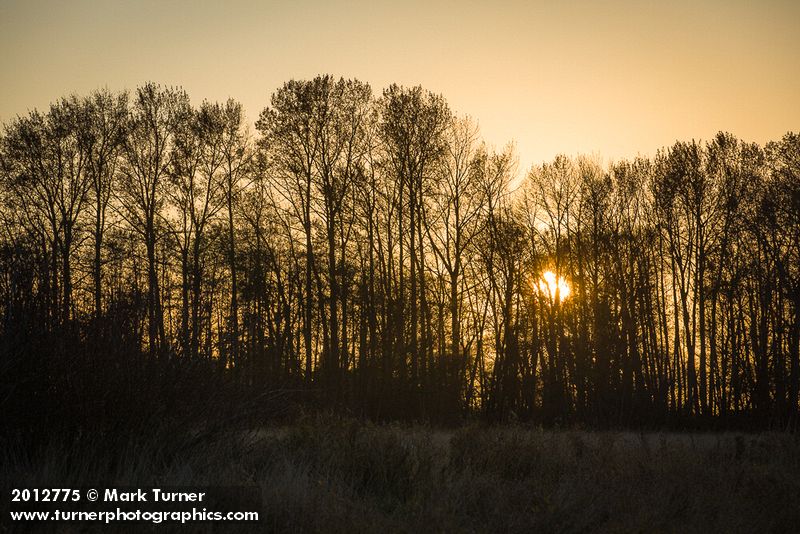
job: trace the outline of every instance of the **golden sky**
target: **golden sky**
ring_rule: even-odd
[[[367,80],[377,93],[391,82],[422,86],[443,94],[456,112],[470,114],[479,121],[485,140],[499,147],[513,139],[520,156],[520,171],[558,154],[597,153],[607,160],[652,153],[678,139],[708,139],[721,129],[760,143],[800,129],[800,1],[727,1],[493,2],[417,0],[403,2],[359,1],[117,1],[0,1],[0,120],[4,121],[74,91],[82,95],[96,88],[131,89],[146,81],[183,86],[195,101],[240,99],[252,121],[268,102],[269,95],[286,80],[328,73]]]

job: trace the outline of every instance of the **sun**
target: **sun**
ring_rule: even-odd
[[[557,277],[556,274],[549,270],[544,272],[538,282],[538,289],[540,293],[546,296],[553,302],[558,295],[559,302],[563,302],[571,293],[569,285],[563,277]]]

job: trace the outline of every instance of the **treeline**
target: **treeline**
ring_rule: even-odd
[[[452,113],[443,97],[422,89],[393,85],[377,96],[365,82],[321,76],[309,81],[290,81],[276,91],[251,132],[238,102],[192,104],[184,90],[146,84],[131,94],[106,91],[60,99],[44,112],[34,111],[6,123],[1,144],[0,275],[1,349],[10,395],[32,372],[55,384],[67,365],[99,379],[121,369],[166,369],[178,362],[202,362],[212,372],[251,391],[301,391],[320,405],[379,418],[453,420],[474,412],[493,420],[626,425],[705,421],[723,425],[739,421],[783,427],[796,424],[800,383],[800,135],[792,133],[763,147],[721,133],[709,142],[679,142],[651,157],[603,165],[594,158],[560,156],[519,176],[512,145],[497,151],[481,141],[475,121]]]

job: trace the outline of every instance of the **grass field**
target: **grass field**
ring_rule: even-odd
[[[314,418],[288,426],[267,427],[247,432],[227,432],[195,439],[171,436],[164,430],[130,439],[125,446],[110,452],[102,440],[82,438],[71,443],[55,442],[35,454],[15,447],[4,447],[1,478],[20,486],[154,485],[221,486],[260,485],[266,513],[259,531],[276,532],[796,532],[800,530],[800,439],[789,434],[701,434],[562,431],[511,426],[499,427],[473,426],[450,430],[420,426],[378,425],[346,419]],[[156,532],[171,531],[165,524],[151,528]],[[250,531],[247,525],[239,524],[233,530]],[[193,526],[211,531],[210,524]]]

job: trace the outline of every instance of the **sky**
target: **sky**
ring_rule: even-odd
[[[651,154],[677,140],[709,139],[718,131],[728,131],[748,141],[763,143],[800,129],[800,1],[560,1],[470,1],[408,0],[404,2],[326,0],[318,1],[87,1],[0,0],[0,121],[6,121],[72,93],[85,94],[100,87],[131,90],[148,81],[185,87],[193,101],[238,99],[253,123],[273,92],[289,79],[308,79],[323,73],[368,81],[377,95],[390,84],[419,85],[444,96],[454,111],[477,119],[484,139],[499,149],[511,140],[515,143],[521,171],[561,154],[597,154],[605,161]]]

